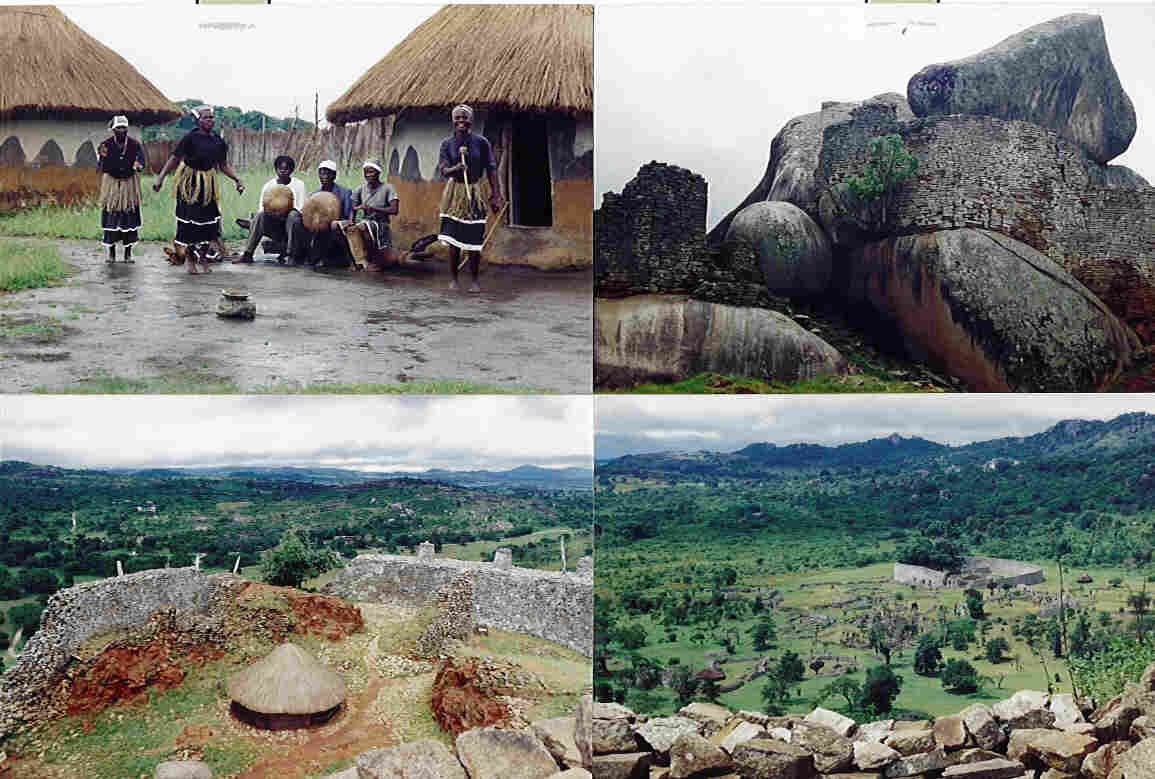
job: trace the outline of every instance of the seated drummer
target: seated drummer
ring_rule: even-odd
[[[261,239],[266,236],[284,246],[284,250],[277,257],[277,263],[283,263],[287,254],[299,265],[306,240],[299,210],[306,198],[304,182],[291,175],[295,169],[295,160],[289,155],[279,155],[274,162],[276,176],[264,184],[258,199],[258,211],[251,225],[247,247],[242,254],[234,263],[252,263],[254,252]],[[263,207],[265,195],[275,185],[288,186],[293,194],[293,208],[285,215],[266,213]]]
[[[369,271],[380,272],[384,266],[372,260],[379,256],[384,264],[392,261],[392,243],[389,223],[390,217],[399,213],[399,199],[396,191],[390,183],[382,180],[382,166],[375,158],[364,161],[363,172],[365,183],[353,192],[353,211],[361,212],[362,220],[354,224],[350,229],[359,230],[368,257],[372,258],[367,262]]]
[[[330,229],[308,234],[311,242],[308,252],[308,264],[316,268],[325,267],[347,267],[352,260],[347,241],[341,228],[351,220],[353,211],[352,194],[350,189],[336,183],[337,167],[333,160],[324,160],[318,166],[318,177],[321,187],[309,196],[323,191],[335,194],[340,202],[340,218],[331,223]]]

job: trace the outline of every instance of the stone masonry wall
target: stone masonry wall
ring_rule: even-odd
[[[41,619],[41,628],[28,642],[15,662],[0,678],[0,734],[8,732],[24,707],[59,680],[77,649],[94,636],[145,626],[153,614],[162,610],[169,610],[186,622],[220,613],[244,580],[229,574],[208,575],[196,568],[158,569],[86,583],[62,590],[50,597]]]
[[[866,161],[867,141],[874,136],[897,132],[920,162],[915,178],[900,190],[894,210],[895,233],[927,232],[966,227],[985,228],[1010,236],[1039,250],[1077,278],[1148,342],[1155,333],[1155,189],[1086,158],[1080,150],[1054,133],[1030,123],[977,116],[946,116],[896,122],[891,107],[873,104],[855,110],[853,119],[826,127],[816,178],[821,183],[835,183],[860,170]]]
[[[390,555],[359,555],[332,581],[323,588],[325,593],[353,600],[424,605],[440,590],[465,572],[471,572],[474,619],[478,625],[529,634],[557,642],[588,657],[592,656],[593,636],[593,579],[587,569],[577,573],[548,572],[490,563]]]
[[[894,564],[893,580],[898,583],[933,587],[970,586],[969,582],[973,577],[966,577],[967,572],[983,573],[983,578],[994,578],[999,584],[1030,585],[1042,583],[1045,578],[1041,567],[1033,564],[1007,559],[978,556],[969,556],[964,558],[963,568],[960,576],[949,575],[945,572],[921,566],[898,563]]]
[[[640,169],[636,177],[626,184],[621,194],[606,193],[602,207],[594,211],[595,247],[595,295],[604,299],[644,294],[687,294],[702,301],[737,306],[772,307],[775,303],[767,291],[759,260],[751,246],[729,244],[707,249],[705,239],[707,185],[704,179],[688,170],[653,161]]]
[[[909,584],[922,586],[941,587],[945,584],[946,573],[920,566],[899,563],[895,563],[893,577],[895,582],[902,584]]]

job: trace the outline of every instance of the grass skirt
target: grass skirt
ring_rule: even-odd
[[[103,231],[103,244],[108,247],[120,242],[127,247],[135,244],[139,239],[138,231],[141,225],[140,202],[140,180],[137,174],[125,179],[118,179],[104,172],[102,178],[99,202],[101,207],[101,223]]]
[[[466,251],[480,251],[484,242],[486,223],[486,210],[484,204],[490,196],[490,187],[487,179],[471,185],[472,203],[467,195],[465,183],[450,179],[444,188],[440,203],[440,226],[438,239],[450,245]]]
[[[174,242],[178,245],[200,244],[216,240],[221,234],[221,216],[218,204],[219,194],[214,169],[203,171],[187,167],[182,163],[177,172],[174,193],[176,200],[176,216],[177,228]]]

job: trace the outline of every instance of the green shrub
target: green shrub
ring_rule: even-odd
[[[891,218],[895,198],[902,184],[917,171],[918,159],[906,150],[901,137],[895,133],[871,139],[868,146],[868,159],[859,175],[850,175],[833,189],[835,206],[840,216],[852,222],[862,229],[872,232],[883,230],[888,224]]]

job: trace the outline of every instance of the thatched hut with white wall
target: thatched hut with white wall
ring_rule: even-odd
[[[438,206],[444,182],[436,172],[440,142],[452,132],[449,115],[453,106],[465,102],[475,109],[474,131],[490,139],[499,165],[498,175],[509,204],[486,249],[486,261],[549,268],[584,267],[592,264],[593,152],[593,7],[586,5],[460,5],[443,7],[396,46],[325,111],[329,121],[339,125],[390,115],[394,121],[384,145],[389,179],[400,196],[400,215],[393,219],[394,244],[399,247],[439,229]]]
[[[0,72],[5,82],[0,90],[0,192],[27,190],[62,194],[96,194],[100,181],[93,171],[97,164],[96,147],[109,135],[108,122],[113,115],[125,114],[135,127],[172,121],[182,115],[182,109],[170,101],[125,59],[90,36],[54,6],[0,6]]]

